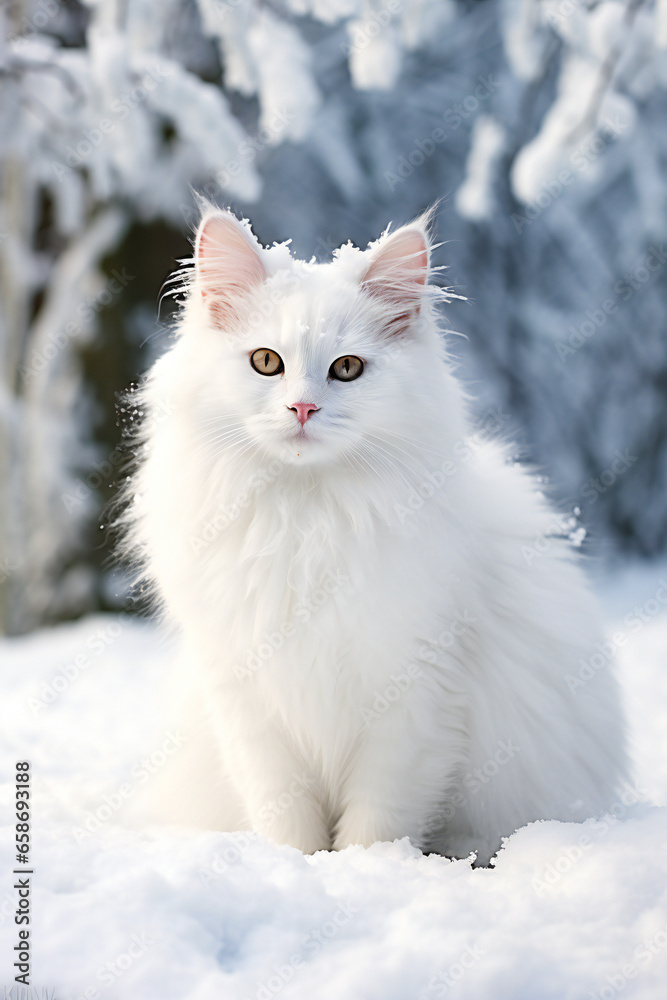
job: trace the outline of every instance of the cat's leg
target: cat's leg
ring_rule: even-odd
[[[234,732],[231,740],[229,727],[225,727],[226,735],[220,741],[225,770],[236,791],[243,801],[248,825],[259,834],[276,843],[290,845],[308,854],[331,847],[331,839],[325,814],[321,801],[319,783],[307,765],[290,748],[277,726],[268,722],[263,726]]]
[[[340,816],[335,830],[334,849],[342,849],[351,844],[369,846],[374,843],[409,836],[415,845],[422,846],[434,819],[446,803],[448,788],[452,788],[465,756],[459,728],[454,728],[448,736],[446,727],[432,725],[432,736],[424,732],[412,733],[400,706],[393,706],[394,710],[370,723],[364,739],[357,751],[343,791]]]

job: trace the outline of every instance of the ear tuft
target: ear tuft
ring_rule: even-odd
[[[374,255],[361,283],[361,288],[382,301],[391,311],[386,326],[386,333],[392,336],[406,333],[419,312],[422,297],[428,276],[429,250],[426,237],[420,229],[407,227],[384,239]]]
[[[391,303],[410,305],[418,304],[428,275],[428,247],[425,236],[420,230],[407,228],[398,232],[387,239],[376,253],[362,281],[362,287],[371,293]]]
[[[229,325],[244,297],[266,279],[266,272],[258,253],[259,245],[253,246],[245,229],[232,214],[217,213],[204,218],[197,234],[195,250],[197,284],[202,296],[206,300],[215,323],[222,327]]]

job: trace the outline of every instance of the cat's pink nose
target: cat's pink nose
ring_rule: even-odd
[[[302,427],[309,418],[311,414],[319,409],[315,404],[309,403],[299,402],[294,404],[293,404],[288,408],[296,413],[298,419]]]

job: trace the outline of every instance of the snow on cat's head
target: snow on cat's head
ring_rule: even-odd
[[[425,219],[386,235],[363,252],[348,244],[336,252],[331,262],[320,264],[294,260],[286,243],[263,249],[247,224],[227,213],[212,209],[204,215],[195,242],[195,266],[182,331],[196,355],[199,372],[197,409],[202,423],[217,426],[211,442],[244,455],[253,450],[268,460],[278,454],[287,463],[311,465],[348,457],[362,461],[365,446],[375,451],[392,437],[395,444],[406,437],[406,424],[418,423],[440,341],[430,318],[429,245]]]

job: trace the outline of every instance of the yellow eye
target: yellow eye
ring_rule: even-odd
[[[254,351],[250,358],[250,362],[253,369],[261,375],[270,376],[281,373],[284,369],[283,361],[277,353],[270,349],[262,348]]]
[[[335,360],[332,364],[329,371],[329,376],[341,381],[348,382],[356,379],[362,374],[364,366],[363,361],[359,358],[355,356],[344,356]]]

